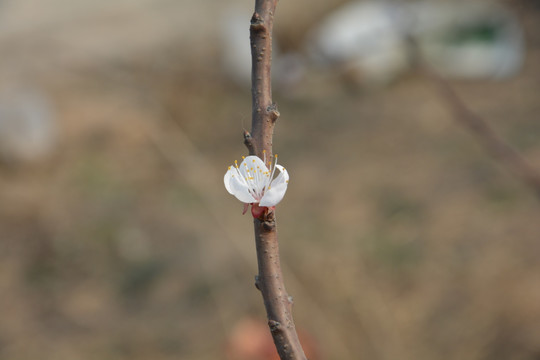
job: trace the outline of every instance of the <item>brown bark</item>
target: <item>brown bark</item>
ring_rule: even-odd
[[[268,323],[278,354],[282,360],[306,360],[305,355],[298,338],[292,316],[292,299],[286,291],[281,270],[275,214],[274,209],[269,209],[258,219],[254,219],[255,238],[258,264],[258,273],[255,284],[261,292],[267,313]],[[261,158],[272,159],[272,141],[274,125],[279,116],[278,108],[272,101],[271,74],[273,18],[278,0],[256,0],[254,13],[251,20],[250,31],[250,39],[252,59],[252,133],[244,132],[244,142],[251,155],[256,155]]]
[[[272,101],[271,72],[272,50],[272,35],[274,11],[278,0],[256,0],[255,11],[251,19],[250,32],[250,40],[252,59],[252,136],[250,153],[263,159],[263,149],[268,156],[267,158],[271,159],[272,151],[272,141],[274,125],[279,116],[276,105]]]
[[[269,211],[262,220],[256,219],[254,221],[255,235],[259,274],[256,276],[255,283],[256,287],[261,291],[267,313],[268,323],[277,350],[281,360],[296,360],[307,359],[298,338],[292,316],[292,308],[293,300],[288,294],[285,288],[280,264],[278,240],[275,219],[273,211]]]

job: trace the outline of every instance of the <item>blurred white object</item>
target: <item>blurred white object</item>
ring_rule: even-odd
[[[251,82],[251,59],[249,29],[249,23],[250,15],[245,11],[234,7],[223,14],[220,34],[221,40],[221,57],[222,69],[230,79],[241,85],[249,85]]]
[[[466,78],[493,78],[497,79],[514,75],[522,65],[525,50],[522,31],[518,21],[507,11],[503,8],[494,4],[472,2],[459,4],[451,3],[439,3],[422,2],[411,4],[408,12],[412,15],[410,33],[416,38],[424,59],[440,73],[447,76]]]
[[[408,68],[408,59],[406,46],[402,36],[393,24],[389,11],[388,5],[382,2],[350,2],[339,8],[324,19],[310,34],[308,42],[308,51],[312,60],[319,64],[326,65],[342,65],[357,71],[361,79],[370,83],[385,83],[391,80]]]
[[[44,95],[34,91],[22,90],[0,92],[0,160],[9,163],[24,163],[42,160],[51,154],[57,143],[57,129],[50,104]]]
[[[424,60],[443,75],[468,78],[501,78],[514,74],[521,66],[524,50],[522,31],[517,21],[505,10],[501,7],[486,3],[420,2],[407,4],[384,1],[354,1],[346,4],[326,17],[310,34],[307,47],[312,60],[319,64],[330,66],[338,65],[353,71],[362,82],[373,83],[387,83],[405,71],[410,65],[407,37],[412,35],[417,42]]]

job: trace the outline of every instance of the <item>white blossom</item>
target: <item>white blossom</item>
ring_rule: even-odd
[[[239,200],[247,204],[258,204],[259,206],[270,207],[274,206],[280,202],[284,196],[286,192],[289,180],[289,176],[287,170],[282,166],[277,164],[277,155],[275,155],[273,165],[271,161],[268,168],[264,161],[256,156],[246,156],[239,166],[236,160],[234,165],[229,167],[224,177],[224,184],[228,192],[233,195]],[[276,168],[279,174],[276,176]]]

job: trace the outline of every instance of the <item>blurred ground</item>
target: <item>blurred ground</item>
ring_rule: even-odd
[[[240,135],[250,122],[250,90],[234,85],[220,72],[216,20],[227,5],[221,2],[155,1],[4,1],[0,3],[1,90],[12,95],[32,91],[48,102],[59,128],[55,151],[34,162],[5,161],[0,170],[0,359],[21,360],[224,359],[225,345],[238,320],[246,317],[265,318],[261,298],[252,283],[256,268],[250,216],[241,216],[241,204],[225,192],[221,179],[228,165],[245,153]],[[317,340],[323,359],[524,359],[540,359],[540,245],[539,202],[531,191],[490,158],[469,133],[457,125],[424,76],[412,71],[386,88],[370,90],[348,84],[341,76],[313,73],[294,88],[274,94],[282,115],[276,127],[274,149],[292,176],[288,192],[278,209],[279,229],[287,290],[294,296],[296,325]],[[519,75],[503,81],[452,81],[463,100],[540,170],[540,8],[530,1],[507,1],[524,26],[528,56]],[[287,47],[297,47],[311,23],[344,1],[302,1],[278,3],[276,36]],[[251,1],[235,2],[251,11]]]

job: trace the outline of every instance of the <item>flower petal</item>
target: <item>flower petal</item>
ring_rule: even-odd
[[[230,183],[233,173],[234,173],[232,167],[229,167],[229,168],[224,177],[224,184],[226,188],[227,191],[231,194],[233,194],[232,189],[230,185]]]
[[[287,183],[280,183],[280,184],[273,186],[268,190],[266,191],[259,204],[260,206],[264,206],[269,207],[277,205],[283,198],[286,192],[287,188]]]
[[[272,182],[272,184],[276,183],[280,183],[283,182],[288,183],[289,179],[289,175],[288,172],[283,166],[276,164],[275,166],[280,172],[280,173]]]
[[[251,171],[252,167],[255,171],[258,167],[262,172],[268,172],[268,169],[264,163],[259,157],[255,156],[247,156],[242,162],[239,167],[239,169],[242,175],[246,178],[253,176],[254,173]],[[247,174],[249,170],[250,174]]]
[[[274,206],[278,204],[283,198],[286,192],[288,184],[289,176],[287,170],[280,165],[275,164],[276,168],[281,172],[272,182],[269,189],[266,191],[259,204],[261,206]]]
[[[235,176],[231,176],[230,182],[229,184],[231,189],[231,193],[239,200],[245,203],[251,203],[256,202],[255,198],[254,198],[249,191],[250,189],[247,184],[242,178],[237,175],[232,174]]]

